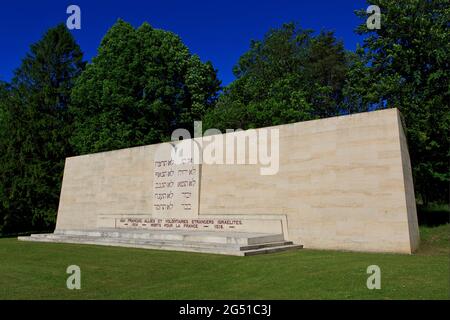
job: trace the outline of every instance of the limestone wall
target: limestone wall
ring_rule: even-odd
[[[407,146],[398,111],[394,109],[379,111],[278,126],[280,138],[279,150],[280,160],[279,172],[274,175],[260,175],[260,165],[213,165],[203,164],[201,168],[198,212],[200,217],[247,217],[253,221],[280,218],[286,238],[310,248],[411,253],[418,246],[419,238],[413,185]],[[66,162],[56,229],[92,229],[98,227],[99,216],[105,215],[130,216],[153,216],[153,162],[157,145],[139,147],[69,158]]]

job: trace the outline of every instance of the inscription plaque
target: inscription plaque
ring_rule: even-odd
[[[115,228],[122,229],[166,230],[197,231],[211,231],[216,232],[220,231],[229,232],[253,232],[279,234],[283,233],[282,218],[262,219],[250,219],[223,217],[198,217],[194,218],[178,217],[122,217],[120,218],[114,218],[114,222]]]
[[[154,159],[153,196],[153,214],[160,216],[172,216],[195,217],[198,215],[199,192],[200,176],[200,164],[194,164],[193,157],[185,157],[180,159],[180,163],[176,163],[171,154],[172,149],[171,145],[164,145],[158,149]]]

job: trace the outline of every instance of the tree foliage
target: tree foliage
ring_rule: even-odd
[[[17,70],[10,86],[4,86],[0,98],[0,155],[0,231],[4,232],[46,228],[54,223],[58,202],[65,158],[71,154],[68,138],[70,134],[68,112],[71,89],[74,84],[74,80],[81,72],[84,65],[82,61],[82,52],[63,24],[47,31],[41,40],[31,46],[30,51],[23,60],[21,65]]]
[[[71,114],[75,115],[74,130],[71,142],[78,153],[87,153],[154,143],[169,140],[172,132],[176,128],[192,128],[194,120],[200,120],[204,113],[214,105],[220,84],[211,63],[202,63],[198,56],[191,54],[179,37],[170,32],[152,28],[149,24],[145,23],[136,29],[120,19],[108,32],[102,41],[98,53],[77,81],[72,93]]]
[[[449,162],[450,151],[449,136],[450,127],[449,92],[450,31],[448,27],[450,12],[450,2],[443,0],[407,0],[403,1],[387,0],[370,0],[371,4],[380,6],[381,12],[381,29],[368,30],[365,23],[367,17],[364,10],[357,12],[365,22],[357,28],[359,33],[366,35],[363,46],[365,58],[371,70],[361,80],[375,108],[394,107],[398,108],[404,116],[416,189],[419,196],[426,203],[430,201],[448,201],[450,177]]]
[[[248,52],[242,55],[234,69],[234,73],[237,79],[226,88],[224,93],[219,99],[217,107],[204,117],[205,127],[213,127],[221,129],[240,127],[244,128],[274,125],[337,115],[341,113],[341,105],[343,101],[343,90],[348,69],[348,56],[341,41],[337,40],[332,32],[322,32],[315,36],[311,30],[305,30],[298,27],[293,23],[285,24],[280,28],[270,30],[261,41],[252,41]]]
[[[353,52],[348,52],[332,32],[305,30],[292,23],[270,30],[261,41],[252,41],[249,50],[241,56],[234,69],[236,80],[226,87],[219,98],[220,83],[211,62],[203,62],[187,48],[174,33],[152,28],[147,22],[136,29],[121,19],[107,32],[92,62],[85,67],[80,49],[64,25],[49,29],[40,41],[32,45],[10,84],[0,82],[0,232],[5,232],[47,228],[54,224],[60,190],[64,161],[67,156],[167,141],[176,127],[192,129],[193,121],[203,119],[205,128],[232,129],[262,127],[390,107],[399,108],[404,117],[417,195],[425,203],[433,201],[448,202],[450,178],[450,147],[449,72],[450,32],[448,26],[449,2],[444,0],[371,0],[370,4],[381,7],[381,29],[367,30],[365,9],[357,12],[363,22],[356,31],[365,36],[364,44]]]

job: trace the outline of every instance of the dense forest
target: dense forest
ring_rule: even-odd
[[[354,51],[348,51],[332,31],[313,31],[291,22],[267,31],[263,39],[251,41],[248,49],[234,65],[235,80],[226,87],[222,87],[212,62],[205,62],[191,52],[178,36],[171,32],[156,29],[146,22],[137,28],[119,19],[105,35],[94,58],[88,64],[83,58],[82,50],[64,24],[48,29],[40,41],[31,45],[10,83],[0,83],[0,233],[50,229],[54,226],[65,160],[69,156],[168,141],[175,128],[192,128],[194,120],[203,120],[203,130],[210,128],[227,129],[262,127],[387,108],[398,108],[404,117],[417,199],[420,204],[448,203],[450,178],[449,167],[450,152],[449,137],[450,126],[449,91],[450,32],[448,26],[450,4],[447,0],[420,1],[372,0],[371,4],[378,5],[382,11],[382,25],[380,29],[369,30],[366,25],[367,14],[365,9],[355,13],[361,18],[361,26],[355,26],[356,32],[364,36],[364,42]]]

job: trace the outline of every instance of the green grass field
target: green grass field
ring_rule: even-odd
[[[382,254],[308,250],[302,250],[266,255],[240,257],[98,246],[21,242],[13,238],[0,239],[0,299],[449,299],[449,244],[450,224],[437,227],[421,227],[422,248],[414,255]],[[67,290],[66,285],[66,268],[73,264],[81,266],[81,290]],[[376,264],[381,267],[381,290],[367,290],[367,266]]]

